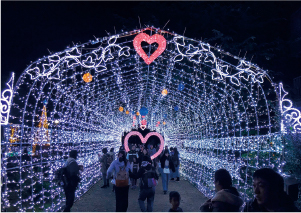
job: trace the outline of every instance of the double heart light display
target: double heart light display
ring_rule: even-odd
[[[12,109],[4,124],[4,138],[1,143],[3,153],[2,162],[2,187],[1,194],[2,210],[11,211],[58,211],[64,203],[64,191],[53,183],[54,173],[63,163],[71,149],[79,150],[78,162],[85,167],[76,197],[78,198],[100,179],[98,155],[104,147],[117,149],[121,144],[122,132],[129,132],[140,124],[148,123],[146,127],[157,132],[162,144],[161,134],[165,138],[164,144],[179,149],[181,160],[180,172],[183,176],[195,184],[197,188],[207,196],[214,194],[213,175],[215,170],[224,167],[233,175],[233,182],[245,200],[252,196],[251,175],[256,168],[270,166],[283,174],[283,146],[282,135],[288,127],[294,132],[300,131],[300,114],[286,97],[282,86],[273,83],[267,72],[256,65],[222,50],[209,44],[155,28],[146,28],[93,40],[44,57],[29,65],[21,75],[14,87],[9,89],[12,94],[11,99],[3,96],[3,103]],[[47,112],[48,130],[44,131],[38,125],[44,106]],[[47,132],[50,146],[46,146],[43,141],[36,141],[37,132]],[[144,107],[148,109],[147,115],[140,115],[139,111]],[[133,132],[145,143],[150,134],[143,138],[137,133]],[[83,76],[88,73],[90,77],[84,81]],[[10,139],[14,128],[13,136],[16,140]]]

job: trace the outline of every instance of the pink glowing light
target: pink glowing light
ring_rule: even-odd
[[[150,64],[160,55],[163,53],[166,48],[166,40],[162,35],[156,34],[150,37],[150,36],[144,33],[140,33],[135,37],[133,41],[133,45],[136,51],[145,62],[145,63],[149,65]],[[149,57],[147,55],[143,49],[142,48],[141,43],[142,41],[146,42],[150,44],[157,42],[159,45],[156,51]]]
[[[143,137],[141,133],[137,131],[133,131],[129,133],[125,136],[124,143],[125,151],[127,152],[131,151],[130,150],[128,146],[128,140],[131,136],[135,136],[135,135],[139,136],[140,139],[142,143],[146,143],[149,138],[149,137],[153,136],[153,135],[158,137],[160,140],[160,147],[158,151],[154,154],[151,156],[151,160],[152,160],[158,156],[163,150],[164,146],[164,140],[162,136],[159,133],[155,132],[151,132],[146,135],[146,137]]]

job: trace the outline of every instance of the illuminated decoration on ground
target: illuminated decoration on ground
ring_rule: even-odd
[[[129,113],[129,111],[127,109],[126,112],[127,116]]]
[[[121,144],[121,132],[130,132],[133,126],[138,126],[142,119],[147,120],[148,128],[164,136],[164,143],[178,148],[181,158],[180,174],[197,186],[200,191],[209,196],[214,193],[213,175],[215,170],[222,167],[226,168],[233,177],[233,182],[245,200],[252,196],[252,174],[255,169],[265,166],[273,167],[283,174],[283,160],[282,155],[284,148],[282,137],[287,126],[295,132],[300,132],[300,112],[293,108],[282,87],[274,83],[266,71],[247,61],[206,43],[154,28],[146,28],[97,39],[70,47],[65,50],[37,60],[24,70],[13,89],[12,80],[8,85],[11,96],[1,96],[1,112],[4,137],[0,144],[3,152],[2,163],[2,174],[1,208],[6,211],[46,211],[57,212],[64,203],[64,191],[53,183],[54,173],[63,163],[72,148],[79,151],[78,162],[84,165],[85,170],[82,174],[82,180],[76,193],[77,199],[88,190],[101,178],[98,155],[104,147],[118,149]],[[132,46],[134,38],[141,33],[162,35],[168,44],[163,52],[148,65],[142,61],[140,56]],[[41,114],[47,106],[48,137],[36,137]],[[149,111],[144,119],[134,115],[144,106]],[[87,84],[81,78],[86,73],[93,75],[93,81]],[[11,127],[18,127],[13,136],[19,139],[11,145]],[[116,109],[120,106],[132,113],[130,117]],[[148,44],[141,48],[149,48],[150,52],[157,50],[157,46]],[[38,154],[29,156],[35,144],[40,144],[36,146]],[[11,113],[8,120],[3,117],[11,105]],[[164,89],[169,92],[165,97],[160,93]],[[169,125],[159,125],[164,122]]]
[[[157,34],[150,36],[144,33],[140,33],[134,38],[133,45],[140,57],[142,57],[146,64],[151,64],[157,57],[163,53],[166,47],[166,39],[162,36]],[[146,42],[149,44],[155,43],[155,42],[159,44],[158,48],[155,51],[149,58],[142,48],[141,43],[142,41]]]
[[[38,127],[35,132],[35,136],[34,143],[32,147],[32,154],[35,155],[36,155],[36,149],[37,145],[43,148],[43,146],[50,146],[49,141],[50,143],[50,139],[48,127],[47,114],[46,107],[47,101],[45,100],[44,99],[43,104],[44,104],[40,118],[40,121],[38,125],[36,126]]]
[[[87,73],[83,75],[83,80],[87,83],[91,82],[92,80],[92,75],[89,73]]]
[[[131,131],[131,132],[127,134],[124,140],[124,145],[126,153],[127,152],[131,151],[130,150],[128,146],[128,141],[131,136],[139,136],[140,139],[142,143],[146,143],[148,139],[152,136],[157,136],[160,140],[160,147],[158,151],[154,154],[151,157],[152,160],[160,155],[164,148],[164,140],[161,134],[160,134],[156,132],[152,132],[148,133],[144,138],[143,136],[140,132],[136,131]]]
[[[1,94],[1,107],[0,105],[1,111],[1,125],[5,125],[8,124],[9,116],[11,107],[11,103],[13,94],[13,89],[14,77],[14,73],[12,73],[12,75],[10,79],[6,85],[8,86],[8,89],[4,90]]]

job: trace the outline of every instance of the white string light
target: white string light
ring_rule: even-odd
[[[9,120],[14,130],[8,124],[4,129],[4,138],[1,142],[3,156],[2,161],[2,208],[8,211],[58,211],[65,201],[64,191],[53,183],[54,171],[60,167],[72,148],[79,151],[78,163],[85,167],[76,197],[80,197],[100,179],[100,165],[98,161],[98,155],[104,147],[118,149],[121,144],[122,133],[131,131],[143,120],[153,132],[143,138],[136,132],[143,142],[150,136],[158,136],[162,143],[179,149],[181,161],[180,173],[197,186],[199,190],[207,196],[214,195],[213,172],[222,167],[227,169],[233,177],[233,183],[246,200],[252,193],[251,179],[252,173],[255,169],[266,166],[273,167],[283,174],[283,164],[282,155],[283,149],[282,136],[288,123],[295,132],[300,132],[300,112],[293,108],[290,100],[286,99],[282,84],[278,87],[272,81],[266,71],[243,59],[208,44],[155,28],[146,28],[107,37],[96,39],[37,60],[24,70],[13,90],[11,85],[9,90],[12,94],[11,114]],[[48,127],[37,127],[44,107],[46,107]],[[47,133],[50,139],[39,141],[39,146],[35,146],[37,133],[42,134]],[[134,39],[143,33],[148,45],[143,46],[142,40],[134,44]],[[159,52],[152,57],[148,55],[158,50],[152,42],[162,42]],[[81,78],[87,73],[92,76],[92,81],[87,83]],[[135,115],[144,106],[148,111],[147,115]],[[137,48],[144,51],[147,56],[141,60],[141,54],[137,53]],[[160,36],[161,39],[148,40]],[[1,114],[5,111],[2,104]],[[129,135],[124,144],[130,140]],[[264,77],[269,80],[263,82]]]

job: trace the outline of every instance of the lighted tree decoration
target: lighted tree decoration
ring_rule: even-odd
[[[53,172],[61,166],[72,148],[80,151],[78,162],[85,167],[79,188],[76,192],[77,199],[100,179],[98,155],[102,148],[120,147],[121,132],[128,132],[142,120],[139,115],[146,116],[139,112],[144,106],[147,110],[147,124],[149,129],[154,130],[164,137],[166,145],[178,147],[181,158],[180,174],[192,183],[208,197],[214,195],[213,173],[220,168],[226,168],[233,178],[233,182],[245,200],[252,195],[252,172],[259,167],[269,166],[284,175],[283,164],[283,134],[288,133],[283,122],[289,122],[293,132],[300,132],[300,114],[290,103],[280,85],[274,83],[266,71],[246,60],[233,55],[209,44],[156,28],[146,28],[97,39],[80,45],[76,45],[65,50],[40,59],[28,66],[20,77],[13,91],[10,122],[19,126],[20,140],[15,143],[20,158],[14,159],[7,155],[10,145],[10,128],[5,126],[4,140],[0,144],[6,154],[2,159],[3,170],[2,208],[7,211],[58,211],[64,203],[63,190],[53,184]],[[41,138],[42,143],[50,144],[49,150],[43,150],[26,165],[21,161],[24,152],[22,147],[35,145],[36,128],[51,132],[51,137],[47,142],[47,137]],[[82,80],[82,76],[89,72],[94,79],[88,83]],[[39,128],[35,127],[35,117],[42,112],[41,123]],[[46,103],[42,107],[41,102],[44,97],[47,101],[48,116],[42,113],[46,111]],[[59,124],[46,124],[46,120],[52,121],[60,119]],[[125,109],[132,114],[123,113]],[[282,115],[280,121],[277,112]],[[141,41],[147,41],[147,46]],[[122,105],[122,110],[116,110]]]

